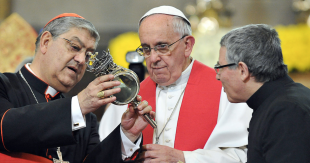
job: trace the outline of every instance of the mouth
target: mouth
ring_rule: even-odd
[[[166,67],[154,67],[156,66],[152,67],[152,69],[162,69]]]
[[[72,66],[67,66],[67,68],[71,70],[75,73],[77,73],[78,69],[76,67]]]

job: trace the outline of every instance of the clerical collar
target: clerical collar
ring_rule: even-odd
[[[286,84],[294,82],[288,75],[285,75],[285,76],[273,81],[267,82],[262,85],[246,102],[249,107],[253,109],[253,111],[256,111],[265,100],[271,95],[279,89],[283,88]]]
[[[29,65],[31,64],[29,63],[27,63],[21,70],[22,74],[25,76],[26,80],[28,80],[32,82],[28,82],[31,86],[31,87],[39,92],[43,93],[45,95],[49,94],[50,95],[53,97],[60,93],[52,87],[50,86],[45,82],[37,76],[36,75],[31,69]]]
[[[176,81],[177,82],[175,82],[168,86],[159,86],[159,88],[163,89],[167,89],[167,88],[176,86],[177,85],[181,85],[187,83],[191,72],[194,61],[193,57],[192,59],[191,57],[191,62],[189,66],[183,71],[181,75]]]

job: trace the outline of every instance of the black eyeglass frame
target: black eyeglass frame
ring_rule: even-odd
[[[136,50],[136,52],[140,55],[145,57],[145,58],[149,57],[151,55],[147,55],[147,57],[145,56],[143,52],[143,47],[140,45]],[[167,45],[167,47],[169,50],[169,47],[176,43],[187,36],[189,35],[183,35],[181,38],[174,42],[169,45]],[[162,45],[166,45],[167,44],[159,44],[161,45],[157,45],[153,48],[148,47],[150,52],[151,52],[152,48],[153,49],[157,52],[158,48],[158,46]],[[140,50],[141,48],[142,50]]]
[[[230,64],[222,65],[216,64],[214,67],[215,70],[218,75],[218,73],[219,71],[217,70],[225,67],[233,66],[234,65],[238,65],[235,63],[228,63]],[[218,65],[218,66],[217,67],[217,65]]]

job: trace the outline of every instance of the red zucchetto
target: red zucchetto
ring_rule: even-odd
[[[55,17],[48,22],[44,27],[44,28],[51,22],[56,19],[63,17],[76,17],[84,19],[86,19],[81,16],[77,14],[73,13],[64,13],[62,14],[61,14]]]

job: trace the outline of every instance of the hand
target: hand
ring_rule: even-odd
[[[150,113],[150,117],[153,118],[155,117],[155,112],[151,111],[152,109],[152,107],[148,105],[148,102],[146,101],[142,101],[137,107],[137,109],[134,109],[134,106],[130,105],[129,106],[127,110],[124,113],[122,117],[121,124],[121,128],[125,135],[133,142],[137,141],[136,140],[140,135],[143,129],[144,130],[148,124],[147,120],[144,119],[143,114]],[[137,101],[141,101],[141,96],[138,95],[137,97]]]
[[[121,91],[121,89],[119,88],[109,89],[113,87],[120,85],[120,81],[110,81],[114,79],[114,76],[110,74],[107,75],[101,76],[92,81],[87,87],[78,94],[78,99],[81,110],[83,115],[88,114],[86,113],[92,112],[99,108],[99,107],[107,104],[112,102],[116,100],[116,97],[111,97],[109,96],[117,93]],[[104,91],[104,97],[99,98],[97,95],[98,91],[99,93],[100,91]]]
[[[142,161],[145,163],[166,162],[168,163],[172,162],[176,163],[179,161],[185,162],[183,151],[172,148],[167,146],[155,144],[148,144],[142,146],[142,151],[144,151],[140,154],[139,155],[138,161]]]

